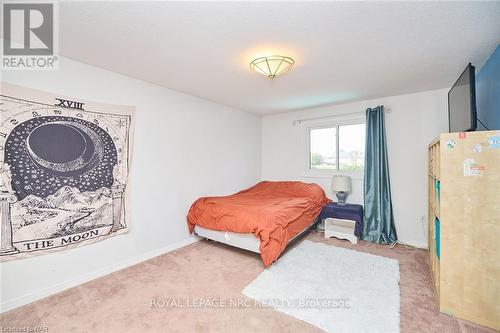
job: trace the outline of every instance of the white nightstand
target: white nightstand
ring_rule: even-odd
[[[336,238],[349,240],[352,244],[357,244],[357,238],[354,234],[355,226],[356,222],[351,220],[340,219],[334,218],[325,218],[325,238],[336,237]]]

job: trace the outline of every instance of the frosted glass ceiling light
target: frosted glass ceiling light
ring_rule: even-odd
[[[292,58],[284,56],[274,55],[272,56],[260,57],[254,60],[250,64],[250,68],[254,71],[264,75],[269,78],[273,79],[277,76],[286,72],[292,68],[295,62]]]

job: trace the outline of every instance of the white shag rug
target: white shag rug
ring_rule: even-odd
[[[291,249],[280,259],[262,273],[243,290],[243,294],[255,300],[264,306],[271,306],[277,310],[309,323],[327,332],[346,333],[378,333],[400,333],[400,311],[399,264],[397,260],[305,240]]]

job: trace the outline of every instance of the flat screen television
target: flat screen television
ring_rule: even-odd
[[[475,93],[475,67],[469,63],[467,67],[453,86],[448,94],[449,131],[450,132],[458,132],[475,131],[477,126],[476,96]]]

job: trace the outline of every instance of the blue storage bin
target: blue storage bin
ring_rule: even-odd
[[[436,217],[435,222],[435,241],[436,255],[438,258],[439,260],[440,256],[440,222]]]

